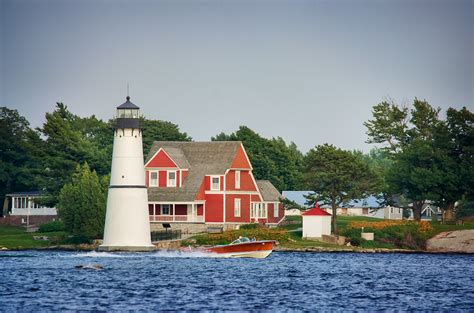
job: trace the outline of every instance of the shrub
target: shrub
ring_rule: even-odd
[[[58,220],[59,221],[53,221],[40,225],[39,230],[39,232],[43,233],[46,232],[51,232],[64,231],[65,229],[64,224],[62,221]]]
[[[256,223],[252,223],[250,224],[245,224],[240,226],[240,229],[257,229],[260,225]]]

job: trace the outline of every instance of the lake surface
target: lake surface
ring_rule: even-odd
[[[77,310],[235,310],[369,310],[388,309],[415,310],[449,310],[472,311],[474,307],[474,256],[463,255],[387,254],[325,253],[273,253],[266,259],[233,259],[211,258],[196,253],[160,252],[143,254],[133,253],[116,254],[92,252],[10,251],[0,253],[0,311]],[[101,264],[104,270],[78,270],[75,265]]]

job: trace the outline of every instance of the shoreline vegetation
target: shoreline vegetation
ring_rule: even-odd
[[[276,228],[266,228],[253,224],[245,225],[238,230],[228,231],[218,234],[200,233],[185,239],[174,240],[170,250],[186,247],[196,248],[229,243],[240,236],[254,237],[260,240],[275,240],[277,244],[273,251],[284,252],[375,253],[463,253],[459,252],[430,251],[426,250],[426,242],[440,233],[453,231],[474,229],[474,223],[468,222],[462,225],[448,224],[441,224],[437,222],[423,222],[383,220],[373,218],[341,216],[338,217],[338,225],[341,235],[346,237],[346,245],[338,245],[315,240],[301,239],[301,217],[288,217],[285,224]],[[92,251],[97,250],[100,241],[82,241],[67,235],[65,231],[27,232],[23,227],[0,226],[0,251],[24,250],[65,251]],[[360,238],[361,226],[367,232],[375,232],[375,241],[366,241]]]

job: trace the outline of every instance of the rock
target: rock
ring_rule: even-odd
[[[96,265],[78,265],[74,267],[77,269],[87,269],[100,270],[104,269],[102,268],[104,267],[98,264],[94,264]]]
[[[426,250],[430,252],[462,253],[474,253],[474,228],[469,230],[464,230],[445,232],[441,233],[430,239],[427,242]]]

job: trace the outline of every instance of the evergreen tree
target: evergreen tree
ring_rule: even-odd
[[[64,185],[59,194],[57,206],[59,215],[64,222],[66,230],[72,235],[77,236],[91,238],[98,238],[102,236],[105,219],[107,193],[108,177],[100,179],[95,171],[91,171],[87,163],[82,166],[78,164],[72,177],[71,182]]]
[[[376,178],[366,162],[361,158],[360,154],[342,150],[331,145],[325,144],[317,146],[309,151],[305,157],[305,172],[304,176],[308,189],[315,191],[308,196],[309,204],[313,204],[317,202],[324,205],[329,205],[332,209],[332,232],[337,235],[337,208],[353,199],[358,199],[363,198],[373,193],[376,187]]]

